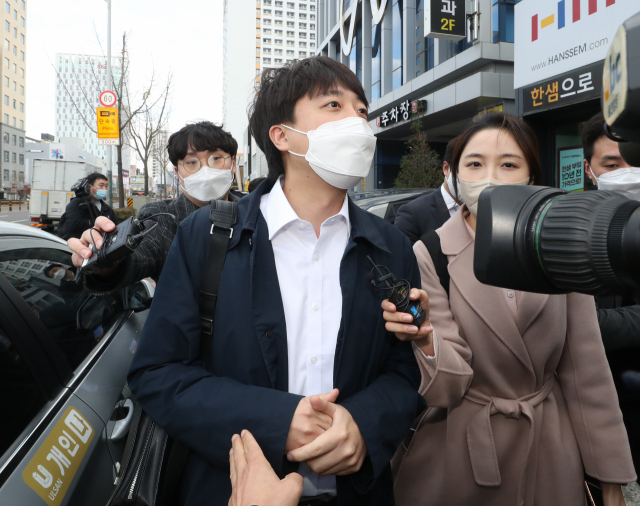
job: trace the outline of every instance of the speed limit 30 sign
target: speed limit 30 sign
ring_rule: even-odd
[[[100,104],[104,107],[114,107],[117,101],[117,97],[115,93],[111,91],[105,91],[100,94],[99,98]]]

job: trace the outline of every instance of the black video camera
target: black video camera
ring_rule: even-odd
[[[556,188],[505,185],[485,189],[479,197],[474,260],[474,273],[479,281],[495,286],[548,294],[575,292],[597,295],[616,293],[629,294],[640,300],[640,202],[609,191],[567,193]],[[640,167],[640,12],[623,23],[615,37],[605,60],[603,78],[603,111],[606,122],[605,133],[618,143],[621,155],[632,166]]]

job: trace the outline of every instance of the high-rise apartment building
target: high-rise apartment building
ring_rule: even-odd
[[[267,68],[281,66],[296,59],[302,59],[315,54],[316,46],[316,0],[225,0],[224,11],[224,57],[223,120],[226,128],[238,142],[240,154],[245,158],[249,155],[249,145],[244,146],[245,131],[248,125],[247,109],[259,84],[261,71]],[[255,18],[249,14],[255,10]],[[255,33],[255,43],[253,38],[252,33]],[[245,180],[248,173],[245,169]]]
[[[25,72],[26,66],[26,0],[5,0],[3,13],[4,31],[1,74],[2,91],[0,136],[2,140],[2,156],[0,160],[2,183],[0,190],[4,191],[6,197],[15,198],[23,194],[23,190],[25,171],[24,154],[26,86]]]
[[[106,89],[112,89],[112,85],[107,86],[107,71],[106,58],[102,56],[75,54],[63,54],[57,53],[55,64],[57,73],[56,78],[56,138],[73,137],[82,139],[84,149],[100,158],[106,159],[108,147],[99,145],[97,135],[94,131],[96,127],[96,108],[101,106],[99,102],[100,93]],[[115,83],[119,83],[121,72],[121,58],[112,57],[112,72]],[[129,150],[126,144],[123,148],[123,167],[129,167]],[[114,162],[113,170],[116,174],[115,158],[115,149],[113,158]]]

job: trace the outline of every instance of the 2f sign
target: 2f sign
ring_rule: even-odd
[[[426,0],[425,5],[425,16],[424,21],[425,33],[425,37],[430,37],[441,38],[455,41],[460,40],[466,36],[466,13],[464,0]]]

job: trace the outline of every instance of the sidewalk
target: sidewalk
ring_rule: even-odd
[[[640,487],[636,481],[623,488],[623,492],[626,504],[626,506],[640,506]]]

